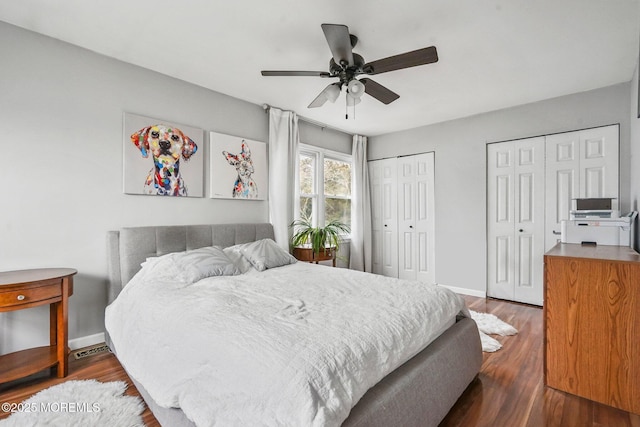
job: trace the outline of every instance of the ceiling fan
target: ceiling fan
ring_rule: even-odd
[[[333,57],[329,60],[329,72],[319,71],[261,71],[262,76],[313,76],[327,78],[339,78],[338,82],[330,84],[309,104],[308,108],[314,108],[322,106],[328,100],[334,103],[345,86],[347,94],[346,98],[347,106],[353,106],[360,102],[360,98],[364,92],[385,104],[389,104],[399,98],[399,95],[382,85],[369,78],[356,79],[360,75],[374,75],[396,70],[438,62],[438,56],[435,46],[428,47],[366,63],[363,57],[351,51],[356,46],[358,38],[350,33],[347,25],[329,24],[322,24],[321,26]]]

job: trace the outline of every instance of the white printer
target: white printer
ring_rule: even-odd
[[[577,209],[570,211],[570,220],[561,220],[561,243],[585,243],[601,245],[627,246],[634,247],[634,229],[637,212],[631,212],[623,216],[617,211],[611,210],[611,199],[576,199],[576,205]]]

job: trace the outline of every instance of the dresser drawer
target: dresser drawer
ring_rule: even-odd
[[[61,296],[61,290],[60,281],[57,280],[48,285],[19,290],[0,292],[0,307],[9,307],[18,305],[31,304],[47,300]]]

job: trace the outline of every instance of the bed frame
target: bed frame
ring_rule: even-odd
[[[438,426],[463,392],[479,372],[482,361],[481,343],[475,321],[460,316],[454,324],[422,351],[398,368],[369,390],[351,411],[343,426],[356,427],[380,427],[393,425],[412,426]],[[272,225],[267,223],[249,224],[220,224],[173,226],[134,227],[108,232],[109,304],[116,298],[124,286],[140,268],[140,264],[149,257],[214,245],[225,247],[267,238],[274,238]],[[179,408],[162,408],[152,400],[144,386],[131,378],[158,421],[164,426],[195,426]],[[107,344],[117,356],[117,351],[107,334]]]

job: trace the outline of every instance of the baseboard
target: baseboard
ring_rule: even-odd
[[[456,293],[466,295],[483,298],[486,298],[486,291],[473,290],[465,288],[456,287],[440,284],[437,286],[441,286],[451,290]]]
[[[105,341],[105,332],[94,334],[69,340],[69,346],[70,350],[74,350],[90,346],[97,344],[104,343]]]

